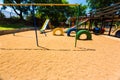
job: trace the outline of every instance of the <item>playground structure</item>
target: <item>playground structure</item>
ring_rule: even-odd
[[[88,37],[85,38],[85,40],[91,40],[92,38],[92,36],[90,32],[86,27],[86,23],[90,20],[88,18],[84,17],[79,17],[78,22],[78,24],[73,26],[73,24],[71,28],[69,28],[65,31],[67,34],[67,36],[71,36],[71,32],[72,34],[73,32],[77,34],[75,36],[77,40],[79,40],[81,35],[84,34]],[[74,17],[69,19],[71,20],[71,21],[74,25],[75,23],[73,22],[76,22],[76,18]],[[83,26],[84,24],[84,28]],[[76,27],[77,26],[79,27]]]
[[[84,34],[87,36],[86,40],[91,40],[92,38],[92,37],[91,33],[87,30],[81,30],[79,31],[78,31],[76,35],[76,39],[80,39],[80,37],[83,33]]]
[[[47,27],[48,25],[51,30],[52,28],[52,26],[49,19],[46,19],[41,29],[40,28],[40,32],[41,34],[45,34],[46,37],[47,35],[45,30],[47,29]]]
[[[84,26],[83,30],[84,29],[88,29],[86,30],[93,31],[94,34],[105,34],[103,33],[107,31],[105,30],[109,28],[108,33],[107,33],[110,37],[111,33],[113,27],[114,29],[115,25],[113,25],[117,23],[115,22],[119,22],[119,26],[120,24],[120,9],[119,11],[120,7],[120,2],[117,3],[110,6],[98,9],[93,10],[90,12],[85,16],[79,16],[79,21],[83,21],[82,20],[83,19],[88,19],[87,23],[86,21],[85,23],[84,20],[83,20],[85,26]],[[119,32],[119,28],[115,28],[117,29],[113,32],[115,32],[114,36],[119,37],[118,35],[120,35]],[[74,23],[76,19],[76,17],[73,17],[71,19]],[[70,30],[70,29],[67,30],[69,32],[68,34],[66,35],[70,36],[70,33],[70,31],[69,31],[68,30]],[[71,30],[71,31],[76,31],[76,29],[72,29],[72,27]],[[110,26],[108,27],[106,29],[106,26]],[[88,27],[86,28],[86,24]],[[81,28],[83,27],[78,27]]]
[[[88,30],[91,31],[92,30],[94,34],[104,34],[107,25],[108,27],[109,25],[108,29],[109,27],[108,35],[111,35],[112,28],[115,28],[112,26],[116,26],[112,24],[115,24],[116,22],[120,22],[120,9],[119,11],[120,7],[120,2],[117,3],[110,6],[94,10],[90,12],[88,16],[86,16],[82,17],[82,16],[78,18],[83,19],[90,19],[88,20],[89,24],[88,27],[89,25]],[[116,37],[120,37],[120,32],[119,28],[116,28],[115,31],[112,32],[115,32],[114,36]],[[76,31],[76,29],[72,28],[67,30],[68,31],[67,35],[70,36],[70,32],[72,31]],[[86,29],[86,22],[85,25],[84,29]],[[99,24],[99,27],[96,26],[96,22],[98,26]],[[95,27],[93,27],[94,24]]]
[[[63,36],[64,34],[63,28],[55,28],[53,31],[53,35],[56,35]],[[59,34],[56,32],[59,31]]]
[[[104,34],[105,30],[104,28],[94,27],[93,29],[93,33],[97,35],[102,34]]]
[[[120,9],[119,11],[120,7],[120,2],[117,3],[110,6],[98,9],[96,9],[90,12],[88,17],[90,21],[89,29],[90,29],[94,28],[92,26],[96,21],[99,25],[100,23],[100,28],[102,31],[105,27],[106,29],[106,26],[110,26],[107,28],[109,28],[108,35],[111,35],[112,28],[115,28],[113,27],[114,25],[112,24],[116,24],[115,23],[120,21]]]
[[[40,28],[40,33],[45,33],[45,31],[49,22],[49,18],[48,20],[47,18],[43,25],[41,29]]]
[[[80,36],[83,34],[85,34],[87,36],[85,40],[91,40],[92,39],[92,35],[91,34],[88,30],[84,29],[81,29],[81,25],[82,25],[88,21],[90,19],[86,19],[82,20],[77,20],[79,21],[76,25],[72,25],[72,27],[67,29],[65,32],[67,33],[67,36],[71,36],[71,33],[74,33],[72,32],[76,33],[75,36],[77,40],[80,40]],[[61,33],[58,35],[64,35],[64,33],[62,32],[64,32],[62,28],[55,28],[53,31],[53,35],[56,35],[56,32],[59,31]],[[71,22],[67,20],[67,23]],[[77,21],[72,20],[75,22]],[[70,17],[69,20],[71,19]],[[74,22],[73,24],[75,24]]]
[[[113,33],[117,31],[118,30],[120,30],[120,26],[117,26],[117,24],[115,24],[115,29],[111,32]]]
[[[120,26],[117,26],[115,23],[115,28],[112,32],[112,33],[116,32],[115,35],[116,37],[120,38]]]
[[[67,36],[70,36],[70,34],[73,30],[74,31],[76,32],[77,28],[76,26],[78,26],[78,30],[82,29],[81,28],[81,24],[82,25],[88,21],[88,19],[86,19],[82,21],[79,21],[77,25],[75,25],[70,28],[67,28],[69,29],[65,32],[67,32]],[[74,22],[75,22],[75,21],[74,20]],[[85,29],[85,28],[84,27],[84,29]]]

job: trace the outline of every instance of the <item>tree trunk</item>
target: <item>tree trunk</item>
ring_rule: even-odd
[[[22,11],[20,11],[19,17],[20,15],[20,20],[25,20],[23,18]]]
[[[23,13],[21,9],[19,10],[20,12],[19,14],[13,6],[12,7],[14,11],[20,18],[20,20],[24,20],[23,17],[22,13]]]

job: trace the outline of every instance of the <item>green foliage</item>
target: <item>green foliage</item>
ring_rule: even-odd
[[[62,0],[62,3],[67,4],[69,3],[65,0]]]
[[[49,18],[51,21],[52,25],[57,26],[59,26],[60,21],[61,22],[65,22],[66,20],[69,16],[74,17],[76,17],[78,13],[78,8],[74,6],[65,6],[67,7],[63,6],[51,6],[47,7],[42,6],[38,7],[37,6],[37,10],[36,17],[38,18],[46,20],[44,19]],[[87,7],[86,5],[82,5],[81,3],[80,8],[80,13],[81,17],[83,15],[85,15]],[[58,2],[53,2],[53,0],[49,1],[49,3],[58,3],[62,4],[65,3],[69,3],[65,1],[67,0],[63,0]]]
[[[87,5],[84,5],[80,4],[80,16],[84,16],[86,13],[86,9],[88,8]]]
[[[5,16],[1,11],[0,14],[0,18],[5,18]]]
[[[120,2],[119,0],[85,0],[88,2],[88,6],[92,9],[102,8],[105,7],[110,6],[110,5],[115,3]]]
[[[65,15],[64,15],[66,11],[65,12],[66,8],[66,7],[59,6],[61,7],[57,6],[46,6],[48,7],[44,6],[38,6],[36,7],[37,13],[35,15],[37,18],[45,20],[47,18],[48,18],[52,21],[50,22],[54,24],[52,25],[57,25],[58,26],[60,21],[65,21],[66,17]],[[67,1],[66,0],[62,1],[64,0],[40,0],[40,3],[44,3],[55,4],[53,3],[58,4],[59,3],[60,4],[67,3]]]

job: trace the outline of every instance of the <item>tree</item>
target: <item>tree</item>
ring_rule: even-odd
[[[39,6],[38,5],[37,10],[36,16],[41,19],[44,20],[47,18],[49,18],[50,19],[52,24],[56,26],[60,25],[59,24],[59,22],[65,21],[66,17],[67,17],[66,13],[66,9],[68,9],[68,7],[58,6],[46,6],[48,7],[44,6]],[[62,0],[47,0],[42,3],[56,4],[62,4],[65,2],[66,4],[67,2],[68,1],[64,0],[64,2]]]
[[[8,6],[11,7],[14,11],[20,18],[21,20],[25,19],[23,17],[23,14],[28,14],[28,13],[30,10],[30,6]],[[4,0],[3,4],[4,3],[9,3],[16,4],[20,4],[31,3],[31,1],[29,0]],[[5,6],[4,6],[5,8],[7,7]]]
[[[88,5],[84,5],[80,4],[80,14],[78,15],[82,16],[86,15],[86,11],[88,7],[86,6]]]
[[[92,9],[96,9],[106,7],[111,5],[112,4],[119,2],[119,0],[86,0],[88,3],[89,8]]]
[[[65,19],[71,16],[72,18],[72,16],[76,17],[78,12],[78,11],[77,7],[73,6],[51,6],[47,7],[41,6],[39,7],[38,7],[36,15],[39,17],[37,18],[42,18],[44,21],[45,18],[49,18],[51,21],[52,22],[54,23],[52,24],[58,26],[59,24],[59,22],[64,22],[67,20]],[[69,3],[65,0],[58,0],[52,1],[54,0],[50,0],[47,2],[43,2],[46,3],[56,3],[63,4],[63,3],[67,4]],[[85,15],[87,6],[80,4],[80,13],[81,17],[83,15]]]

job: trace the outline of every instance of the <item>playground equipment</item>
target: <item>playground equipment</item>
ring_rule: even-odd
[[[70,33],[74,31],[76,34],[76,39],[79,40],[81,35],[84,34],[88,37],[84,40],[91,40],[92,39],[92,35],[91,34],[88,30],[84,30],[80,29],[80,30],[76,28],[76,24],[74,27],[68,29],[67,32],[67,36],[72,36],[69,34],[72,34]],[[88,21],[88,19],[85,19],[85,20],[79,23],[78,22],[78,26],[80,26],[84,23]]]
[[[65,23],[69,25],[70,28],[70,18],[72,17],[68,17]]]
[[[102,29],[98,27],[94,27],[96,28],[93,28],[93,33],[97,35],[98,34],[102,34],[106,31],[105,30],[103,27]]]
[[[76,26],[80,26],[84,23],[88,21],[88,19],[86,19],[83,21],[78,23],[78,25],[76,25],[73,27],[68,29],[67,32],[67,36],[70,36],[71,32],[74,32],[72,31],[76,32],[77,30]]]
[[[79,30],[76,35],[76,39],[78,39],[79,40],[81,35],[84,34],[88,37],[84,40],[91,40],[92,38],[92,37],[91,33],[87,30]]]
[[[53,35],[57,35],[62,36],[64,35],[64,32],[62,28],[55,28],[53,31]],[[56,32],[59,31],[59,33]]]
[[[66,32],[71,28],[66,28],[64,32],[64,33],[68,33]]]
[[[76,32],[77,30],[75,27],[73,28],[69,28],[67,31],[67,36],[70,36],[71,32]]]
[[[120,30],[118,30],[115,34],[116,37],[120,38]]]
[[[114,29],[112,33],[116,32],[115,33],[115,37],[116,37],[120,38],[120,26],[117,26],[115,23],[115,31]]]
[[[88,27],[92,29],[92,24],[96,21],[102,24],[101,25],[101,27],[100,25],[101,29],[105,27],[106,23],[109,23],[109,28],[108,35],[111,35],[111,33],[114,22],[116,22],[120,21],[120,20],[119,16],[120,18],[119,14],[120,16],[119,12],[120,6],[120,2],[116,3],[115,3],[109,6],[97,9],[92,9],[94,10],[89,13],[90,15],[89,14],[90,23],[90,27]]]
[[[47,18],[43,25],[41,29],[40,28],[40,33],[45,33],[45,32],[46,29],[49,22],[49,18],[48,20]],[[45,34],[45,35],[46,35],[47,34]]]
[[[120,26],[117,26],[117,24],[115,24],[115,29],[111,32],[113,33],[120,29]]]

